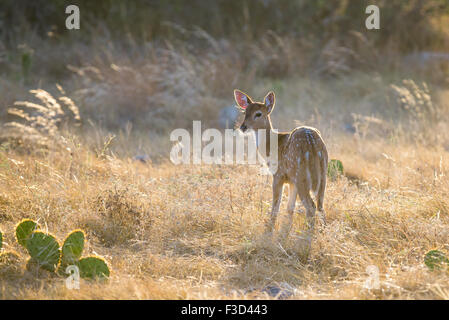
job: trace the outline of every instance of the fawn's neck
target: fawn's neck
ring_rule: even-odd
[[[271,147],[270,141],[272,137],[276,139],[277,139],[278,146],[278,150],[276,150],[279,154],[279,150],[283,147],[284,141],[284,137],[288,135],[288,133],[278,132],[273,129],[271,120],[268,116],[268,120],[266,124],[265,131],[265,153],[262,152],[264,151],[259,149],[264,147],[262,146],[264,145],[258,145],[260,144],[258,136],[258,133],[256,133],[256,142],[257,148],[261,151],[262,155],[266,156],[266,158],[270,158],[270,153]]]

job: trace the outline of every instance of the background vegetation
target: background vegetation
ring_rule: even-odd
[[[449,298],[448,272],[428,270],[422,261],[425,253],[434,247],[448,253],[449,201],[448,169],[449,149],[449,4],[445,0],[375,1],[381,13],[380,31],[365,29],[366,7],[371,1],[248,0],[244,1],[117,1],[23,1],[3,0],[0,6],[0,228],[4,233],[4,248],[24,254],[12,237],[15,223],[24,217],[37,220],[62,239],[72,229],[83,228],[90,240],[85,252],[102,254],[113,268],[109,283],[82,282],[80,291],[67,289],[61,279],[32,274],[21,265],[15,272],[0,272],[0,297],[4,299],[34,298],[140,298],[145,299],[275,297],[275,287],[290,298],[438,298]],[[170,130],[180,127],[191,129],[192,120],[201,120],[203,128],[220,126],[223,108],[233,105],[232,89],[239,88],[260,100],[269,89],[276,92],[277,106],[273,115],[274,126],[285,131],[302,124],[316,126],[323,134],[332,158],[343,160],[345,175],[328,184],[325,207],[328,225],[318,229],[309,257],[304,257],[296,239],[303,227],[304,213],[300,205],[288,243],[262,237],[263,226],[271,201],[270,181],[253,166],[173,166],[168,159]],[[65,6],[77,3],[81,13],[81,30],[65,29]],[[381,289],[364,289],[369,265],[380,268]]]

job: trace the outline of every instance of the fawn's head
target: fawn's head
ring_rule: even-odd
[[[240,129],[243,132],[250,129],[254,130],[263,129],[271,129],[271,125],[270,114],[274,108],[275,102],[275,97],[274,92],[270,91],[265,97],[263,102],[253,102],[252,98],[246,94],[239,90],[234,90],[234,94],[235,100],[238,106],[245,111],[245,117]]]

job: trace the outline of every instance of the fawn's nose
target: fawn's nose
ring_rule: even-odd
[[[247,130],[247,126],[244,124],[242,124],[240,128],[241,131],[244,132]]]

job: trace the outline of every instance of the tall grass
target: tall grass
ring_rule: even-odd
[[[430,272],[422,262],[425,252],[435,247],[447,252],[448,195],[447,168],[448,152],[405,144],[391,144],[385,139],[361,139],[360,144],[367,146],[359,152],[351,136],[340,136],[326,139],[333,157],[341,159],[345,165],[346,176],[329,183],[326,193],[326,210],[328,225],[318,227],[309,257],[304,257],[297,235],[304,227],[304,213],[300,206],[292,232],[286,243],[264,237],[263,230],[271,199],[269,181],[254,168],[243,166],[174,166],[169,163],[153,165],[112,157],[101,158],[81,145],[73,155],[63,152],[54,153],[48,157],[25,155],[12,150],[1,152],[2,163],[0,187],[2,218],[1,226],[6,236],[6,249],[22,250],[13,240],[14,226],[18,219],[29,217],[36,219],[60,236],[75,228],[83,228],[91,239],[87,251],[103,255],[110,261],[114,271],[110,282],[101,286],[83,281],[80,291],[66,289],[63,281],[34,277],[22,268],[16,276],[1,282],[0,294],[1,298],[213,298],[252,297],[267,298],[266,287],[271,286],[294,288],[292,298],[414,298],[447,298],[448,275],[443,272]],[[363,285],[367,278],[366,267],[376,265],[380,269],[381,290],[364,290]],[[285,211],[285,200],[281,209],[281,221]]]
[[[433,248],[448,252],[449,187],[448,182],[449,79],[444,59],[418,69],[410,61],[409,52],[447,49],[447,29],[440,23],[447,5],[441,1],[380,2],[382,30],[378,33],[364,31],[364,2],[331,1],[218,1],[198,9],[194,0],[187,9],[178,1],[132,3],[126,6],[113,0],[103,2],[79,1],[83,17],[80,34],[59,29],[64,16],[53,15],[65,5],[65,1],[48,2],[38,10],[37,4],[29,4],[20,22],[10,24],[20,10],[15,1],[3,1],[0,22],[15,26],[1,31],[0,60],[3,76],[0,80],[0,227],[6,236],[4,247],[24,254],[13,238],[15,222],[24,217],[37,219],[61,238],[75,228],[84,228],[90,240],[85,250],[103,255],[112,264],[112,278],[105,284],[82,282],[80,291],[67,289],[60,278],[38,278],[24,269],[25,260],[18,263],[18,271],[0,279],[0,299],[93,299],[275,298],[269,288],[282,289],[282,297],[296,298],[421,299],[449,299],[448,274],[443,271],[430,272],[423,263],[424,253]],[[284,131],[303,124],[316,126],[322,133],[332,157],[343,161],[346,174],[327,185],[325,204],[328,226],[319,225],[308,257],[301,248],[300,233],[304,226],[304,213],[300,204],[288,242],[279,242],[277,232],[271,240],[262,234],[271,202],[270,180],[252,166],[175,166],[167,160],[171,146],[168,133],[178,127],[190,129],[193,120],[201,120],[203,128],[217,126],[221,108],[233,105],[232,89],[239,88],[260,99],[270,90],[276,91],[276,106],[273,116],[273,126]],[[381,288],[377,291],[364,288],[370,266],[379,267]],[[286,208],[283,200],[280,221]]]

